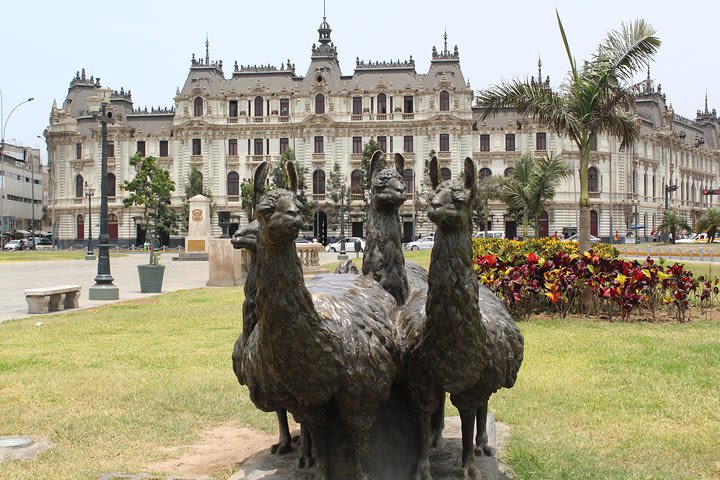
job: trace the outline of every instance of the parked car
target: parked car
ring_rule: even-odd
[[[21,251],[27,249],[27,241],[24,239],[14,239],[16,240],[11,240],[4,245],[4,250],[9,251]]]
[[[706,243],[708,239],[708,234],[704,232],[702,233],[695,233],[690,236],[685,238],[681,238],[677,239],[675,243]]]
[[[298,243],[308,244],[306,243],[312,243],[311,241],[304,237],[297,237],[295,241],[296,245]]]
[[[359,240],[360,246],[360,252],[364,251],[365,247],[365,240],[359,237],[345,237],[345,248],[346,252],[355,252],[355,242]],[[325,247],[325,251],[335,253],[341,250],[341,239],[335,242],[329,244]]]
[[[591,244],[601,243],[601,239],[592,235],[591,234],[589,240]],[[578,241],[578,236],[579,235],[575,234],[573,235],[561,241]]]
[[[495,231],[489,230],[487,231],[482,231],[474,233],[473,237],[476,238],[501,238],[499,239],[505,238],[505,232],[503,231]]]
[[[434,233],[432,233],[424,236],[417,240],[408,243],[404,246],[406,250],[413,250],[411,251],[432,249],[434,245]]]

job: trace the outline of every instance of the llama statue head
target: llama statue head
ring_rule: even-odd
[[[297,237],[303,224],[299,202],[296,195],[298,184],[297,171],[294,162],[288,161],[285,165],[286,189],[276,189],[265,193],[265,186],[270,167],[267,162],[261,163],[254,172],[252,184],[252,193],[259,225],[258,240],[274,246],[284,246],[292,244]]]
[[[428,216],[438,227],[446,231],[472,230],[472,205],[477,192],[477,185],[474,161],[469,157],[464,160],[464,174],[462,179],[452,179],[440,182],[440,171],[437,158],[433,157],[429,166],[430,181],[435,190],[431,200]]]
[[[407,198],[403,176],[405,158],[399,153],[394,153],[394,167],[388,167],[382,159],[383,152],[379,150],[373,154],[370,164],[371,179],[370,182],[372,205],[374,209],[379,211],[390,210],[395,210],[401,206]]]

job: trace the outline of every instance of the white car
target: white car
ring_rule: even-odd
[[[593,244],[601,243],[601,239],[592,235],[590,235],[589,237],[589,241],[592,245]],[[575,234],[565,239],[561,240],[563,241],[578,241],[578,236],[579,235]]]
[[[503,231],[497,231],[489,230],[487,231],[482,231],[474,233],[473,237],[476,238],[496,238],[501,239],[505,238],[505,232]]]
[[[16,240],[11,240],[5,244],[4,249],[4,250],[9,251],[20,251],[25,249],[26,247],[26,240],[24,239],[14,239]]]
[[[703,243],[707,242],[708,238],[706,233],[696,233],[689,236],[691,237],[677,239],[674,243],[698,243],[703,242]]]
[[[358,241],[360,242],[360,252],[364,251],[365,247],[365,242],[363,238],[357,237],[345,237],[345,252],[355,252],[355,242]],[[341,240],[336,241],[338,242],[330,243],[325,247],[325,251],[335,253],[341,251]]]
[[[434,245],[434,233],[426,235],[415,241],[405,244],[405,249],[414,251],[419,250],[423,250],[432,249]]]

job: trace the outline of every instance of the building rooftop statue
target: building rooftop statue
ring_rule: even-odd
[[[376,70],[410,70],[414,71],[415,67],[414,59],[410,56],[409,60],[404,60],[376,61],[374,62],[370,60],[366,61],[356,58],[356,65],[355,70],[365,71]]]
[[[448,50],[447,39],[447,31],[444,34],[444,47],[442,51],[438,52],[436,47],[433,45],[432,54],[432,61],[459,61],[459,52],[457,44],[452,52]]]

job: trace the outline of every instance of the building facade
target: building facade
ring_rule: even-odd
[[[40,150],[34,148],[14,145],[6,143],[2,146],[2,156],[0,164],[0,230],[5,241],[7,235],[13,233],[26,234],[33,230],[39,235],[43,229],[42,220],[44,215],[43,207],[47,205],[47,173],[41,162]]]
[[[211,61],[207,41],[204,58],[192,58],[189,73],[171,108],[134,109],[130,90],[111,91],[109,100],[115,123],[109,126],[108,176],[110,239],[121,244],[140,243],[145,239],[138,227],[139,212],[122,206],[121,182],[132,177],[127,160],[136,152],[157,157],[169,169],[177,186],[172,205],[180,206],[189,173],[196,166],[214,196],[216,215],[231,219],[233,230],[248,220],[241,208],[240,185],[261,161],[277,162],[286,148],[293,148],[298,163],[308,168],[306,182],[319,211],[315,218],[315,233],[322,236],[327,204],[325,182],[336,162],[347,176],[352,210],[348,227],[354,235],[362,235],[362,147],[373,137],[385,152],[402,152],[406,159],[405,179],[410,199],[401,211],[406,239],[433,228],[413,198],[421,192],[426,163],[432,151],[439,157],[445,179],[460,173],[465,156],[475,158],[480,176],[503,175],[523,152],[562,154],[568,162],[577,163],[577,152],[570,141],[538,127],[532,119],[509,111],[480,122],[481,111],[473,106],[474,92],[463,77],[458,48],[448,49],[446,34],[442,48],[432,47],[430,67],[426,73],[417,73],[412,57],[403,61],[361,61],[358,57],[353,75],[342,75],[328,22],[320,24],[318,44],[312,46],[310,64],[304,76],[299,76],[290,60],[280,66],[235,64],[228,79],[221,61]],[[678,183],[679,189],[670,196],[670,203],[692,222],[713,197],[703,197],[702,188],[718,185],[720,173],[719,124],[715,111],[704,110],[692,121],[675,115],[660,90],[649,79],[637,102],[643,137],[632,149],[620,150],[614,139],[600,139],[591,159],[591,196],[594,235],[608,238],[615,229],[625,233],[627,227],[644,225],[642,235],[660,223],[665,185]],[[51,201],[59,246],[81,244],[87,231],[85,182],[99,191],[100,154],[99,125],[87,111],[87,98],[101,94],[100,79],[87,78],[83,70],[72,80],[63,106],[53,105],[46,134],[52,179]],[[539,222],[540,233],[546,234],[577,224],[577,174],[567,180]],[[491,227],[515,235],[517,228],[503,204],[492,203]],[[214,234],[221,233],[214,220]]]

